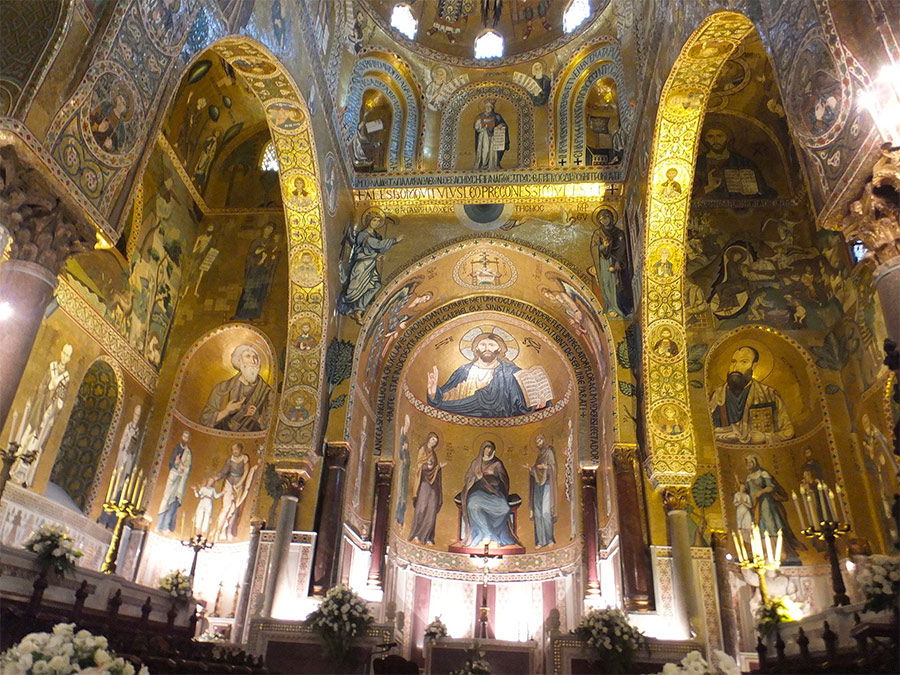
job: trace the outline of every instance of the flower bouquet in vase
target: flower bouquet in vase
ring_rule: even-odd
[[[448,631],[446,625],[440,620],[440,616],[438,616],[425,628],[424,635],[424,639],[429,642],[433,642],[437,640],[448,636]]]
[[[25,549],[36,554],[38,563],[42,569],[42,575],[51,570],[60,576],[75,570],[77,559],[83,556],[83,552],[75,548],[75,543],[65,527],[49,524],[45,524],[30,535],[23,545]]]
[[[192,578],[180,570],[175,570],[161,577],[159,583],[159,589],[166,592],[172,597],[175,604],[180,605],[186,604],[193,598],[192,585]]]
[[[603,668],[602,672],[619,673],[627,672],[633,663],[636,653],[646,643],[643,634],[631,625],[626,614],[619,608],[592,609],[584,615],[578,627],[574,631],[576,636],[585,642],[596,653]]]
[[[307,624],[322,640],[329,657],[340,662],[347,658],[355,643],[362,637],[374,622],[374,618],[371,614],[364,600],[350,589],[339,584],[328,590],[321,604],[306,619]]]
[[[865,609],[874,613],[892,609],[896,622],[900,592],[900,556],[892,555],[871,555],[867,562],[858,568],[856,578],[865,600]]]

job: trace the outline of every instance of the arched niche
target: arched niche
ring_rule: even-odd
[[[475,167],[477,142],[475,123],[479,114],[484,112],[486,102],[492,102],[494,113],[501,115],[506,123],[509,149],[505,151],[500,168],[528,168],[534,163],[534,135],[533,106],[527,90],[510,83],[489,81],[470,84],[462,87],[453,94],[443,113],[439,146],[438,164],[440,169],[457,169],[468,170]]]
[[[410,170],[415,168],[418,136],[421,119],[419,88],[408,66],[396,56],[383,52],[369,52],[355,62],[351,76],[343,122],[343,129],[346,142],[352,148],[360,133],[359,124],[365,113],[366,97],[376,90],[389,102],[391,110],[389,124],[381,123],[385,134],[390,136],[387,146],[387,166],[391,171],[402,169]],[[375,133],[374,129],[365,133]]]
[[[365,86],[354,136],[351,145],[354,168],[359,171],[383,171],[389,168],[394,171],[399,168],[400,141],[402,118],[393,114],[399,107],[399,102],[392,90],[380,80],[376,78],[366,78]]]
[[[151,487],[147,511],[154,519],[154,528],[163,535],[181,538],[200,532],[217,541],[231,541],[247,533],[265,464],[265,447],[276,418],[279,371],[272,345],[262,333],[244,324],[227,324],[201,337],[186,352],[177,371],[167,407],[149,480]]]
[[[51,471],[48,485],[45,491],[51,498],[84,511],[88,508],[94,485],[110,449],[114,433],[121,411],[123,394],[121,373],[118,365],[104,358],[99,358],[90,365],[81,382]]]
[[[555,83],[551,98],[553,107],[555,132],[550,136],[555,140],[550,159],[563,164],[600,165],[622,164],[628,137],[633,133],[634,111],[628,103],[631,93],[625,80],[618,46],[613,44],[601,44],[583,49],[560,74]],[[604,143],[598,147],[589,146],[591,142],[600,142]]]

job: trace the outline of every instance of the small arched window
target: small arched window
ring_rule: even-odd
[[[479,59],[496,58],[502,57],[504,52],[504,41],[502,36],[498,33],[489,30],[480,35],[474,42],[474,56]]]
[[[585,21],[590,15],[590,4],[589,0],[572,0],[564,12],[563,19],[563,27],[565,32],[569,33],[573,31]]]
[[[392,27],[405,36],[410,40],[414,39],[417,31],[417,21],[413,15],[411,8],[407,3],[400,3],[393,7],[390,21]]]
[[[278,172],[280,168],[277,152],[274,142],[269,141],[264,148],[260,160],[260,167],[262,171],[269,171]]]

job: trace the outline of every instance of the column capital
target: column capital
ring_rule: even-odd
[[[874,165],[872,171],[872,176],[865,185],[860,198],[850,204],[848,215],[844,217],[841,226],[845,238],[849,243],[860,239],[869,251],[867,258],[871,258],[878,267],[890,263],[900,263],[900,146],[892,147],[888,143],[881,147],[881,155]]]
[[[663,501],[664,508],[667,513],[672,511],[685,510],[690,499],[690,489],[682,486],[667,486],[660,489],[660,493]]]
[[[306,467],[277,467],[276,471],[280,479],[282,488],[282,495],[299,498],[301,495],[306,483],[310,477],[310,470]]]
[[[250,521],[250,532],[252,536],[254,534],[266,528],[266,522],[264,519],[257,517],[253,517]]]
[[[96,238],[93,227],[73,214],[41,177],[39,172],[21,160],[12,145],[0,147],[0,221],[7,229],[11,237],[10,258],[36,264],[46,269],[55,277],[68,257],[91,248]]]
[[[614,469],[618,471],[627,470],[631,470],[637,458],[637,446],[626,446],[616,445],[613,451],[613,455]]]
[[[376,486],[381,485],[390,485],[393,471],[393,462],[385,460],[376,461],[375,470],[375,482]]]
[[[335,441],[333,442],[326,442],[321,449],[320,454],[323,458],[326,467],[345,467],[349,459],[351,451],[349,443],[342,441]]]
[[[582,480],[583,484],[590,484],[590,486],[596,488],[596,484],[597,468],[586,468],[582,467],[581,472]]]

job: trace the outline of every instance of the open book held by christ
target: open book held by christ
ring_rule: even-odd
[[[540,409],[553,400],[553,395],[552,386],[545,370],[542,366],[538,365],[530,368],[517,371],[514,375],[524,395],[527,406],[531,408]]]

